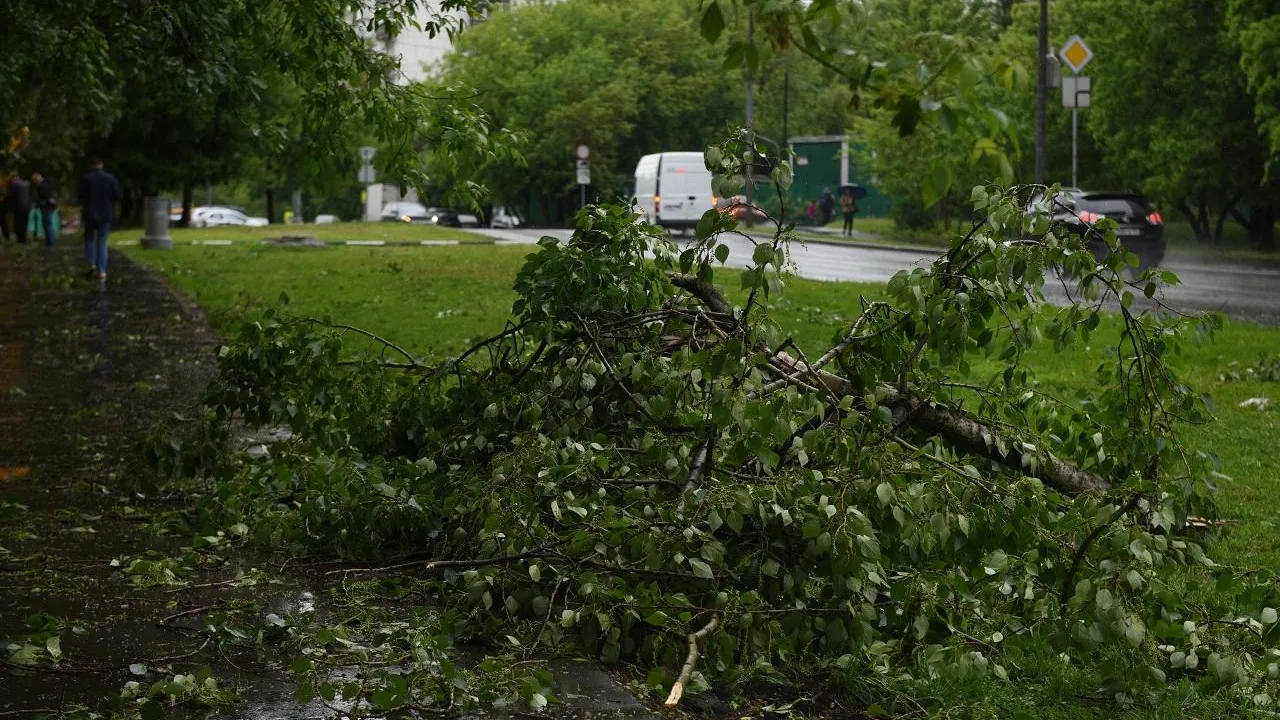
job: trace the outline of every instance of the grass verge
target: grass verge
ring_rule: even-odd
[[[324,317],[370,330],[427,356],[461,351],[471,340],[500,331],[515,297],[510,285],[529,247],[366,248],[336,247],[317,249],[249,246],[177,247],[170,253],[153,253],[130,247],[126,252],[164,276],[206,308],[216,328],[223,332],[287,294],[292,313]],[[1189,429],[1187,439],[1192,448],[1217,455],[1223,475],[1218,501],[1226,523],[1210,554],[1227,564],[1266,569],[1280,567],[1280,518],[1274,498],[1280,495],[1280,457],[1273,451],[1280,426],[1278,411],[1239,407],[1246,398],[1275,396],[1280,385],[1260,380],[1224,380],[1231,364],[1252,365],[1261,353],[1280,353],[1280,329],[1231,322],[1210,344],[1188,346],[1172,361],[1191,385],[1211,394],[1216,403],[1217,422]],[[851,704],[886,695],[943,698],[949,706],[963,709],[958,716],[994,717],[1100,718],[1117,714],[1111,700],[1097,690],[1106,682],[1105,668],[1068,666],[1046,649],[1009,648],[1007,660],[1014,678],[1009,684],[991,679],[918,681],[904,687],[888,679],[836,676],[835,688]],[[856,316],[861,296],[882,294],[882,286],[790,279],[785,293],[773,302],[773,318],[809,353],[821,352]],[[1114,348],[1120,324],[1109,318],[1089,345],[1064,354],[1038,347],[1028,358],[1039,388],[1065,397],[1094,384],[1094,369]],[[1191,681],[1180,681],[1154,705],[1133,711],[1132,717],[1222,717],[1233,710],[1221,696],[1200,693]],[[1193,588],[1204,579],[1194,570],[1175,570],[1165,579],[1171,584]]]
[[[452,228],[404,223],[380,222],[348,222],[323,225],[271,225],[264,227],[171,228],[170,233],[176,245],[207,240],[229,240],[235,242],[252,242],[289,235],[309,236],[321,241],[340,241],[349,240],[407,242],[434,241],[456,241],[460,243],[489,242],[484,236]]]

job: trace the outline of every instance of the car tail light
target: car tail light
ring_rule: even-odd
[[[1086,223],[1093,223],[1103,218],[1103,216],[1099,214],[1088,211],[1081,211],[1079,214],[1079,218]]]
[[[656,219],[660,211],[660,195],[655,194],[654,199],[654,215]]]
[[[1163,220],[1161,214],[1154,211],[1148,215],[1146,219],[1151,224],[1158,225],[1162,224]]]

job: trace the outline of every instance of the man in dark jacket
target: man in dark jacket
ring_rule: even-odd
[[[6,203],[8,209],[12,215],[13,227],[17,240],[21,244],[25,244],[27,240],[27,228],[31,206],[31,199],[29,183],[21,178],[16,172],[11,175]]]
[[[31,183],[35,190],[37,206],[40,212],[46,247],[52,247],[60,229],[54,227],[54,217],[57,207],[56,194],[52,182],[45,178],[39,173],[32,173],[31,178]]]
[[[86,260],[99,280],[106,280],[107,254],[107,241],[114,215],[114,204],[119,196],[119,184],[115,177],[104,170],[102,160],[96,157],[91,159],[89,172],[81,179],[78,193],[81,206],[81,222],[84,228]]]

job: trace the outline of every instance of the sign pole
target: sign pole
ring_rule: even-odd
[[[1073,104],[1072,111],[1072,187],[1079,187],[1077,180],[1077,144],[1078,126],[1077,115],[1078,111],[1077,107]]]
[[[1090,78],[1078,74],[1089,63],[1093,56],[1092,52],[1080,37],[1077,35],[1070,38],[1058,53],[1072,71],[1072,77],[1063,79],[1063,103],[1071,108],[1072,130],[1071,169],[1073,187],[1078,187],[1078,111],[1081,95],[1086,97],[1086,107],[1090,104],[1089,100],[1091,89]]]

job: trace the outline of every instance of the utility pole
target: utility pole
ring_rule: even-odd
[[[746,94],[745,116],[748,143],[754,148],[754,81],[753,72],[749,61],[747,61],[745,74],[746,84],[745,90]],[[754,152],[752,148],[752,162],[748,165],[746,177],[745,190],[746,201],[748,205],[753,204]],[[748,45],[753,44],[754,28],[754,11],[749,9],[747,39]]]
[[[1048,83],[1048,0],[1040,0],[1040,11],[1038,35],[1036,116],[1035,117],[1035,183],[1041,185],[1046,184],[1046,126]]]
[[[783,149],[789,148],[788,115],[789,91],[789,67],[785,70],[784,79],[783,116],[783,131],[780,144]]]

